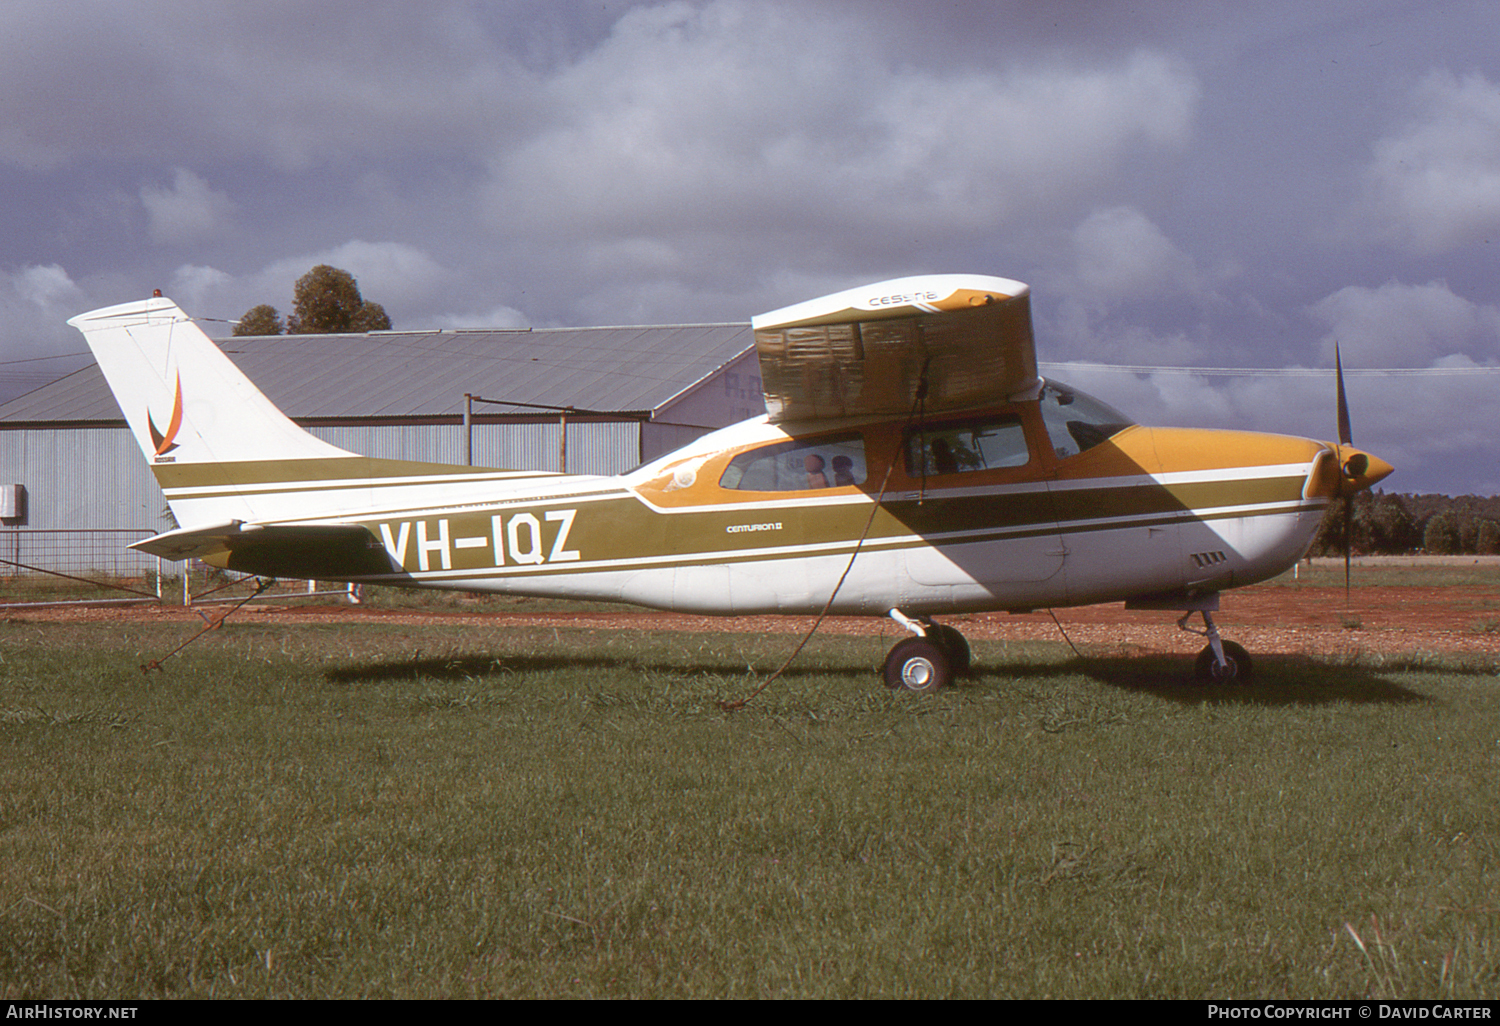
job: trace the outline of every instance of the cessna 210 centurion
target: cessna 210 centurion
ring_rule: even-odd
[[[888,686],[934,690],[969,668],[969,647],[957,629],[931,620],[934,614],[1038,609],[1122,601],[1133,607],[1202,613],[1207,641],[1196,670],[1206,680],[1249,676],[1250,657],[1214,627],[1219,591],[1276,577],[1304,555],[1331,500],[1369,487],[1392,471],[1387,463],[1347,445],[1271,434],[1145,427],[1083,392],[1038,376],[1027,285],[1001,277],[935,274],[880,282],[762,314],[752,320],[768,414],[712,433],[622,476],[567,475],[360,457],[317,439],[284,416],[174,303],[160,296],[75,316],[180,526],[131,547],[174,560],[193,558],[246,574],[612,601],[701,614],[858,614],[891,616],[911,632],[886,657]]]

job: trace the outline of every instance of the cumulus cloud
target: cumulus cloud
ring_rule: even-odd
[[[284,312],[291,310],[295,281],[318,264],[327,264],[347,270],[356,278],[363,298],[383,304],[396,322],[404,310],[433,308],[446,300],[446,291],[454,285],[453,276],[424,251],[406,244],[389,242],[374,243],[356,240],[329,249],[281,259],[249,273],[237,274],[212,266],[185,263],[172,273],[170,296],[187,312],[208,321],[232,319],[255,305],[266,303]]]
[[[524,282],[527,291],[492,297],[545,323],[609,314],[618,294],[674,305],[632,304],[641,320],[742,316],[801,297],[773,291],[774,276],[830,280],[831,288],[927,268],[916,247],[940,237],[946,250],[987,243],[1016,222],[1089,202],[1088,190],[1114,178],[1122,161],[1173,154],[1190,140],[1201,87],[1191,66],[1168,51],[1134,47],[1063,59],[1009,40],[1006,55],[984,46],[947,47],[938,20],[853,12],[846,5],[737,0],[618,4],[599,9],[436,0],[417,13],[391,0],[364,5],[354,20],[329,10],[252,2],[228,7],[167,4],[152,18],[94,0],[68,15],[36,0],[19,0],[11,14],[17,30],[0,43],[0,81],[11,100],[0,117],[0,169],[148,165],[153,180],[123,190],[152,242],[177,247],[191,264],[221,266],[239,282],[252,276],[225,265],[224,229],[233,218],[238,259],[266,266],[339,237],[399,238],[476,281]],[[122,232],[93,211],[70,215],[75,238]],[[488,310],[489,295],[472,304],[453,297],[428,311]]]
[[[290,295],[292,282],[317,264],[327,264],[345,269],[354,275],[365,298],[391,307],[414,302],[433,293],[450,277],[442,265],[420,248],[400,242],[371,242],[353,240],[337,247],[317,253],[282,260],[265,271],[264,275],[287,273],[286,291]]]
[[[148,216],[148,234],[154,241],[168,243],[185,243],[208,237],[227,228],[232,218],[233,205],[227,195],[211,188],[205,180],[188,169],[175,168],[172,185],[165,187],[145,186],[140,189],[140,198]]]
[[[517,328],[530,326],[530,322],[524,314],[509,306],[499,305],[486,310],[463,313],[453,313],[438,315],[430,326],[439,329],[453,330],[470,328],[475,329]]]
[[[362,3],[357,18],[330,6],[255,2],[213,5],[162,2],[124,5],[97,0],[81,0],[64,10],[37,0],[13,0],[7,6],[7,31],[0,41],[0,85],[9,101],[0,120],[0,163],[31,169],[53,169],[98,155],[171,164],[196,158],[250,160],[287,171],[387,153],[393,147],[453,146],[484,133],[500,121],[526,117],[529,93],[523,68],[492,39],[482,16],[504,19],[511,11],[475,12],[471,4],[434,1],[416,11],[399,1]]]
[[[1209,314],[1223,305],[1214,288],[1218,277],[1201,270],[1197,261],[1136,206],[1123,204],[1096,208],[1064,236],[1069,243],[1054,259],[1055,269],[1038,284],[1035,301],[1039,325],[1039,345],[1044,359],[1064,357],[1138,365],[1158,364],[1177,365],[1209,364],[1223,360],[1223,346],[1208,322]]]
[[[1364,200],[1360,213],[1370,234],[1424,254],[1440,253],[1500,232],[1500,90],[1477,71],[1459,78],[1446,71],[1433,71],[1413,90],[1411,116],[1375,143],[1373,158],[1366,170]]]
[[[170,297],[184,310],[202,316],[207,315],[215,306],[214,300],[225,291],[232,290],[236,284],[234,278],[224,271],[208,266],[190,264],[181,266],[172,273]]]
[[[1334,341],[1339,341],[1346,363],[1370,366],[1425,367],[1435,358],[1463,352],[1475,353],[1494,358],[1500,338],[1500,309],[1475,303],[1455,294],[1445,282],[1411,285],[1393,282],[1378,287],[1348,286],[1312,305],[1310,314],[1329,328],[1323,341],[1324,353],[1330,357]]]
[[[27,266],[9,277],[9,290],[15,298],[37,309],[50,312],[62,309],[65,304],[77,302],[82,293],[65,269],[56,264]]]
[[[61,265],[27,265],[11,273],[0,272],[0,322],[5,328],[4,346],[0,350],[0,401],[28,391],[76,368],[82,361],[41,359],[49,355],[83,352],[85,348],[76,332],[65,324],[66,319],[89,307],[89,302],[84,292]]]
[[[712,228],[769,244],[782,232],[796,239],[836,226],[883,250],[906,243],[914,229],[982,236],[1019,213],[1072,198],[1130,151],[1180,145],[1190,132],[1199,86],[1181,62],[1143,50],[1105,67],[919,68],[905,65],[890,39],[873,38],[860,19],[815,8],[721,0],[703,5],[674,4],[637,10],[621,18],[609,40],[543,84],[551,126],[518,146],[509,138],[496,148],[487,211],[496,224],[594,236],[668,235]]]
[[[1074,230],[1072,238],[1076,255],[1078,285],[1083,294],[1096,301],[1148,298],[1198,290],[1199,275],[1192,258],[1182,251],[1142,211],[1130,206],[1117,206],[1095,210]]]

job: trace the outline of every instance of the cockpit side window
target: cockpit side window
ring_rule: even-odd
[[[1129,417],[1100,400],[1060,382],[1048,380],[1044,385],[1040,401],[1043,422],[1057,457],[1063,460],[1099,445],[1134,423]]]
[[[1022,466],[1029,462],[1030,456],[1020,418],[1013,414],[926,424],[906,431],[904,448],[907,474],[912,478],[943,475]]]
[[[742,453],[732,459],[718,482],[722,488],[745,491],[793,491],[863,485],[867,475],[863,439],[859,434],[852,434],[810,439],[801,439],[765,446]]]

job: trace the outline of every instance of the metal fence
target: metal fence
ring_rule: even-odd
[[[330,588],[320,589],[320,582],[313,580],[276,579],[272,584],[265,579],[215,568],[196,560],[191,560],[179,565],[173,564],[181,575],[180,581],[170,581],[172,594],[163,596],[163,601],[178,602],[186,606],[238,602],[253,595],[257,601],[300,599],[315,597],[340,597],[353,605],[361,602],[359,586],[351,584],[338,584]]]
[[[0,607],[80,602],[130,602],[161,601],[161,560],[128,548],[130,544],[156,533],[146,529],[107,529],[83,530],[14,528],[0,531]]]
[[[159,570],[158,558],[127,548],[131,544],[157,533],[148,529],[104,529],[94,530],[10,528],[0,530],[0,572],[11,575],[47,571],[87,577],[140,577]]]
[[[241,600],[258,586],[258,578],[220,570],[194,560],[185,563],[171,562],[127,548],[132,543],[157,533],[146,529],[15,529],[0,530],[0,608],[29,606],[145,602],[191,605]],[[356,587],[340,585],[334,590],[318,590],[317,582],[281,580],[261,593],[260,600],[336,596],[358,602]]]

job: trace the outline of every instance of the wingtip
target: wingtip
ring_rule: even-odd
[[[757,330],[794,327],[802,325],[903,316],[964,308],[998,300],[1013,300],[1029,296],[1029,285],[1017,280],[977,274],[931,274],[885,280],[849,289],[797,303],[752,317],[752,327]]]

